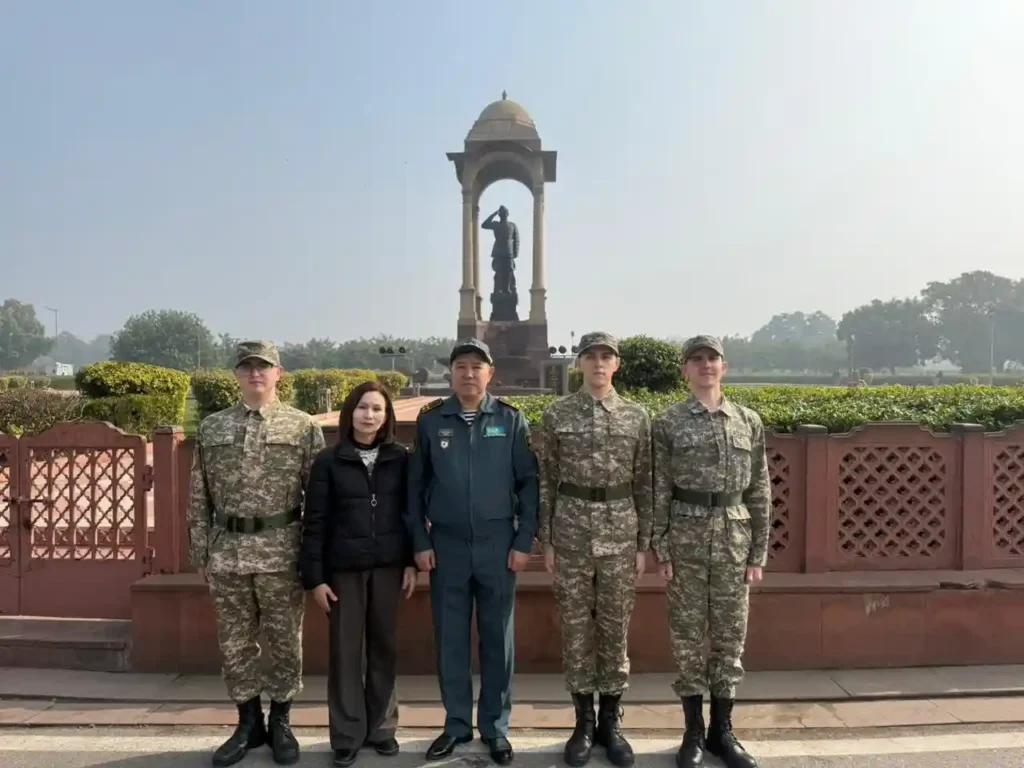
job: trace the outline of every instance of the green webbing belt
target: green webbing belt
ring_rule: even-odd
[[[217,515],[217,521],[225,530],[235,533],[254,533],[264,531],[282,529],[301,519],[302,510],[300,506],[287,512],[265,517],[245,517]]]
[[[631,498],[633,494],[633,487],[631,482],[609,487],[589,487],[566,482],[561,482],[558,487],[558,493],[586,501],[599,502],[611,501]]]
[[[700,506],[715,508],[738,506],[743,503],[743,492],[728,493],[697,491],[682,488],[674,486],[672,492],[672,498],[677,501]]]

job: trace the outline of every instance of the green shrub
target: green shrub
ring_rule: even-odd
[[[8,377],[0,377],[0,391],[4,391],[8,389]]]
[[[127,432],[144,436],[149,438],[156,427],[163,425],[182,425],[185,419],[185,403],[172,395],[133,395],[99,398],[87,401],[82,411],[82,417],[89,420],[106,421]]]
[[[45,382],[44,386],[48,388],[63,391],[73,391],[77,389],[76,381],[74,376],[54,376],[48,378]]]
[[[408,386],[409,378],[403,373],[399,371],[381,371],[376,373],[377,380],[386,387],[391,397],[394,399],[399,397],[402,389]]]
[[[192,387],[200,419],[213,413],[229,408],[238,403],[241,397],[241,390],[236,377],[232,371],[221,369],[212,369],[196,372],[192,377]],[[294,376],[286,372],[279,380],[277,386],[278,399],[289,404],[294,400]]]
[[[615,378],[617,387],[623,390],[648,390],[654,392],[672,391],[680,386],[682,379],[680,367],[680,349],[669,342],[642,335],[637,335],[623,340],[620,345],[621,367]]]
[[[913,422],[937,431],[944,431],[959,423],[981,424],[989,431],[1001,430],[1024,419],[1024,391],[1020,388],[955,385],[928,387],[881,386],[848,388],[779,386],[772,387],[725,386],[725,394],[733,401],[751,408],[761,416],[767,427],[781,433],[792,432],[797,426],[812,424],[824,426],[831,432],[845,432],[868,422],[894,421]],[[682,389],[673,392],[655,393],[644,391],[623,392],[623,396],[644,406],[652,416],[686,397],[688,392]],[[543,409],[554,400],[553,395],[510,398],[534,425],[538,424]]]
[[[21,376],[6,376],[7,388],[11,390],[28,388],[29,384],[29,380],[25,377]]]
[[[0,432],[10,434],[37,434],[45,431],[60,423],[79,420],[85,402],[78,394],[67,394],[27,388],[12,389],[0,390]]]
[[[334,411],[339,410],[351,389],[366,381],[376,380],[378,376],[376,372],[364,369],[305,369],[294,372],[295,406],[309,414],[316,414],[319,410],[319,393],[326,388],[331,390],[331,400],[329,410]]]
[[[187,373],[168,368],[141,363],[113,361],[103,361],[81,367],[75,375],[76,384],[80,392],[88,398],[115,397],[129,395],[167,395],[180,398],[184,403],[190,387],[190,379]]]

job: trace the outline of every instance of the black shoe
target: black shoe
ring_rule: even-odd
[[[681,746],[676,755],[676,764],[678,768],[700,768],[703,764],[703,757],[706,746],[705,724],[703,718],[703,695],[683,697],[682,702],[685,719],[685,730]]]
[[[358,750],[354,749],[340,749],[334,751],[334,755],[332,765],[336,768],[346,768],[354,763],[358,754]]]
[[[727,768],[757,768],[757,761],[746,752],[732,731],[731,715],[734,701],[730,699],[719,698],[712,696],[710,713],[711,719],[706,741],[707,751],[719,758]]]
[[[574,731],[565,745],[563,758],[567,765],[577,768],[585,765],[590,759],[595,736],[594,693],[583,694],[577,693],[572,696],[574,704],[576,721]]]
[[[495,738],[483,738],[481,739],[488,747],[492,760],[499,765],[508,765],[512,762],[513,756],[513,749],[507,738],[503,736],[499,736]]]
[[[288,765],[298,762],[300,755],[299,745],[291,730],[289,719],[291,702],[278,702],[272,701],[267,723],[268,740],[271,746],[274,761],[279,764]]]
[[[238,724],[231,737],[214,752],[213,759],[213,765],[221,768],[240,762],[247,754],[249,750],[263,746],[267,741],[267,733],[260,698],[257,696],[237,706],[239,717]]]
[[[597,725],[595,733],[595,742],[605,748],[606,754],[610,762],[619,768],[626,768],[633,765],[635,760],[632,748],[621,732],[620,726],[622,711],[618,704],[622,694],[601,694],[599,698],[599,709],[597,717]]]
[[[393,756],[399,754],[400,748],[398,741],[393,737],[378,741],[366,741],[366,745],[375,749],[377,753],[383,756]]]
[[[472,736],[470,735],[456,737],[444,732],[431,744],[426,753],[426,760],[437,760],[449,757],[454,751],[456,746],[472,741]]]

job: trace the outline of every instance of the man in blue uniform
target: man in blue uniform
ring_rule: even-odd
[[[439,682],[446,718],[444,730],[425,753],[429,761],[450,757],[456,746],[472,740],[471,616],[476,606],[481,685],[477,707],[477,728],[495,763],[509,765],[514,755],[508,737],[514,657],[514,610],[516,573],[526,568],[537,528],[539,492],[537,459],[529,447],[529,422],[518,409],[488,394],[487,387],[495,371],[490,351],[483,342],[473,339],[457,343],[450,356],[454,396],[429,403],[418,416],[415,447],[410,459],[407,520],[419,569],[429,572]]]

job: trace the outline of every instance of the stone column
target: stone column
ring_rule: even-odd
[[[475,290],[475,305],[476,321],[482,321],[482,286],[480,280],[479,242],[480,236],[479,213],[479,197],[474,194],[474,199],[472,223],[472,249],[473,271],[473,283]]]
[[[530,292],[531,302],[529,321],[535,323],[546,323],[546,312],[545,301],[546,295],[544,269],[544,189],[542,184],[533,189],[534,208],[533,212],[532,285]]]
[[[459,318],[460,322],[475,322],[475,293],[473,261],[473,204],[472,195],[469,190],[463,190],[462,199],[463,217],[462,250],[462,261],[463,271],[462,286],[460,290],[460,305]]]

